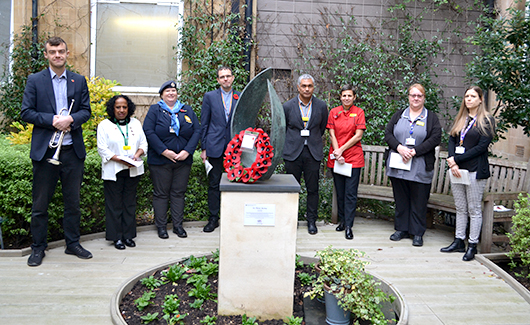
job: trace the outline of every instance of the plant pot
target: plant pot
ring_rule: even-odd
[[[338,301],[334,294],[330,292],[331,288],[326,285],[324,285],[325,290],[324,295],[325,300],[326,316],[326,323],[332,325],[349,325],[351,322],[351,311],[345,311],[338,303]]]

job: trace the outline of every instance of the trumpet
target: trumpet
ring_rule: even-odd
[[[60,165],[62,161],[59,161],[59,157],[63,140],[65,135],[67,131],[58,131],[57,129],[53,135],[50,140],[49,144],[49,148],[53,149],[57,148],[52,158],[47,159],[48,162],[54,165]],[[67,113],[65,116],[70,115],[72,109],[74,104],[75,99],[72,99],[71,104]],[[62,108],[58,115],[62,115],[63,111],[66,111],[66,108]]]

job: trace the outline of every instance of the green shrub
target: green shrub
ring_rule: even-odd
[[[528,194],[519,194],[518,201],[515,202],[516,215],[512,217],[513,226],[512,229],[512,233],[508,234],[511,250],[508,254],[511,260],[510,267],[522,266],[525,271],[516,274],[516,275],[530,279],[530,271],[529,273],[530,265],[530,206]],[[516,261],[520,257],[520,262]]]

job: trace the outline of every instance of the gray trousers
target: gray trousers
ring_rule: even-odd
[[[464,240],[466,237],[466,230],[469,217],[470,221],[470,226],[469,243],[478,243],[482,224],[482,201],[484,189],[487,183],[487,179],[476,180],[476,172],[470,172],[469,175],[470,181],[470,185],[456,184],[451,184],[453,196],[455,201],[456,211],[456,224],[455,237]]]

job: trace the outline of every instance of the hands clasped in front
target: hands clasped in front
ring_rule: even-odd
[[[189,154],[187,151],[183,150],[178,153],[175,152],[169,149],[166,149],[163,153],[162,151],[162,155],[170,160],[174,163],[177,161],[183,161],[187,159],[189,155]]]
[[[402,158],[404,163],[407,163],[410,159],[416,155],[416,152],[414,148],[411,149],[400,144],[397,148],[398,153],[400,154]]]

